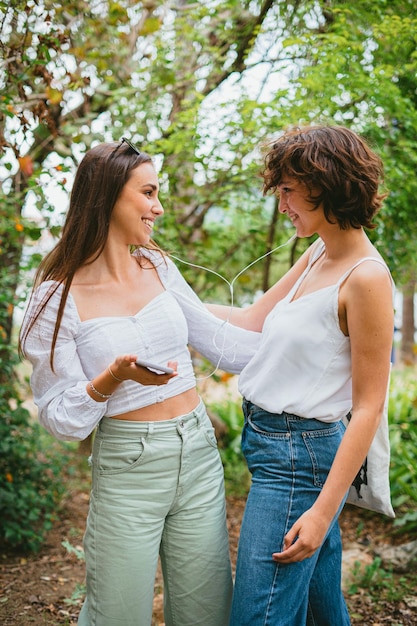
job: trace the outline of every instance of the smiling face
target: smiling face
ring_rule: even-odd
[[[133,169],[114,206],[111,216],[109,230],[109,237],[117,237],[123,244],[139,246],[148,244],[151,238],[156,217],[162,215],[164,211],[158,197],[159,187],[157,175],[152,163],[146,162]]]
[[[316,207],[316,203],[311,199],[316,195],[317,190],[311,190],[295,178],[287,177],[278,185],[277,190],[279,194],[279,212],[287,214],[296,230],[297,237],[307,237],[319,232],[320,226],[325,218],[321,204]]]

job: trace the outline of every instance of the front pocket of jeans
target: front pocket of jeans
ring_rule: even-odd
[[[249,414],[247,418],[247,422],[250,427],[257,433],[263,436],[270,438],[288,439],[291,435],[286,431],[285,432],[281,431],[276,431],[272,430],[274,426],[271,420],[271,430],[265,430],[254,421],[256,418],[256,414]]]
[[[141,439],[135,442],[129,441],[125,443],[118,443],[103,441],[99,442],[99,447],[97,460],[97,464],[100,475],[111,475],[129,472],[142,463],[144,459],[145,449],[144,443]]]
[[[340,429],[337,427],[333,427],[327,430],[311,431],[303,432],[302,434],[305,445],[310,457],[312,468],[314,486],[322,488],[326,480],[332,464],[340,442]]]
[[[203,430],[206,441],[208,442],[211,447],[216,448],[218,444],[217,441],[214,428],[211,424],[211,421],[210,424],[205,425],[204,423],[202,426]]]

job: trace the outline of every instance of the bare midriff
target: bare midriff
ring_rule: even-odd
[[[200,399],[196,389],[194,388],[160,402],[136,410],[113,416],[112,419],[135,421],[159,421],[168,420],[191,412],[198,406]]]

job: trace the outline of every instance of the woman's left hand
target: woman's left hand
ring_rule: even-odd
[[[330,523],[311,509],[309,509],[296,521],[284,538],[284,549],[280,552],[273,553],[272,557],[275,562],[280,563],[290,563],[303,560],[312,556],[321,545],[324,539]]]

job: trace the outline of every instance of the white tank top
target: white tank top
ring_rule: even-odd
[[[350,339],[344,335],[340,328],[338,314],[338,299],[340,286],[357,266],[366,261],[375,261],[387,267],[383,260],[373,257],[365,257],[356,262],[335,284],[325,287],[292,300],[294,295],[315,261],[324,252],[324,244],[320,240],[308,266],[286,297],[277,303],[265,320],[260,348],[242,372],[239,379],[239,390],[243,397],[271,413],[288,412],[305,418],[316,419],[326,422],[336,422],[352,409],[351,356]]]

